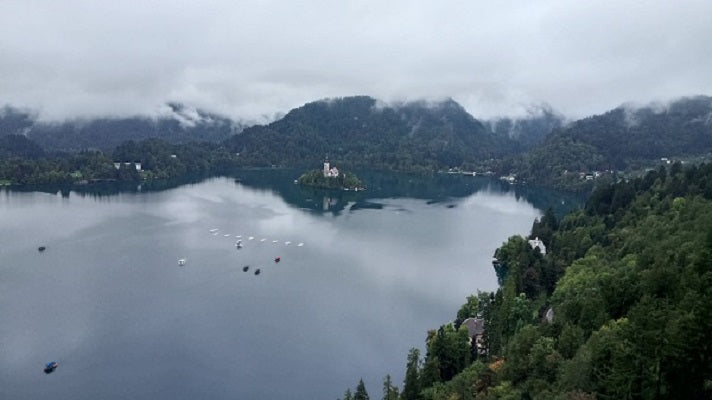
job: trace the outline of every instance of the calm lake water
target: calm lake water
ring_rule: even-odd
[[[481,178],[440,176],[426,179],[399,175],[367,174],[368,192],[332,193],[302,189],[292,183],[295,171],[254,171],[237,174],[237,178],[214,178],[169,188],[112,186],[44,191],[0,191],[0,399],[200,399],[336,399],[363,378],[372,398],[380,398],[382,381],[387,373],[401,386],[409,347],[423,348],[426,332],[452,320],[468,294],[497,288],[491,263],[493,251],[512,234],[527,234],[533,221],[549,205],[561,210],[576,205],[576,199],[557,193],[505,186]],[[42,372],[44,363],[57,360],[60,368],[48,376]],[[244,247],[238,250],[234,244],[240,234]],[[180,258],[187,259],[185,267],[177,265]]]

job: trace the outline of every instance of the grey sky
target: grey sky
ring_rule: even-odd
[[[572,118],[605,111],[624,102],[663,101],[683,95],[712,94],[712,1],[594,1],[574,0],[528,1],[281,1],[68,1],[3,0],[0,4],[0,102],[39,110],[43,119],[83,116],[160,113],[165,101],[176,101],[238,118],[260,120],[320,98],[364,94],[388,101],[452,97],[477,118],[521,114],[529,105],[545,102]]]

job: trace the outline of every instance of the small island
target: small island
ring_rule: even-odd
[[[335,167],[330,166],[330,162],[325,160],[322,171],[317,169],[305,172],[298,178],[297,183],[301,185],[327,189],[351,190],[356,191],[365,190],[363,183],[355,174],[345,172],[341,172]]]

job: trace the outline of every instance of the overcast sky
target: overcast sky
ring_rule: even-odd
[[[587,1],[583,0],[519,1],[494,0],[446,1],[383,0],[377,1],[157,1],[1,0],[0,5],[0,103],[37,109],[43,119],[103,115],[156,114],[166,101],[176,101],[237,118],[253,120],[270,117],[319,98],[369,94],[384,101],[453,98],[477,118],[522,114],[531,104],[546,103],[572,118],[606,111],[625,102],[665,101],[680,96],[712,93],[712,0]]]

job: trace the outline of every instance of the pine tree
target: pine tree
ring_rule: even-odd
[[[382,400],[398,400],[399,396],[399,392],[397,387],[393,385],[390,375],[386,375],[383,385],[383,396]]]
[[[416,348],[411,348],[409,352],[404,382],[403,391],[401,395],[401,400],[416,400],[419,398],[420,386],[420,351]]]
[[[369,396],[366,390],[365,385],[362,379],[360,379],[355,391],[353,398],[353,400],[369,400]]]

